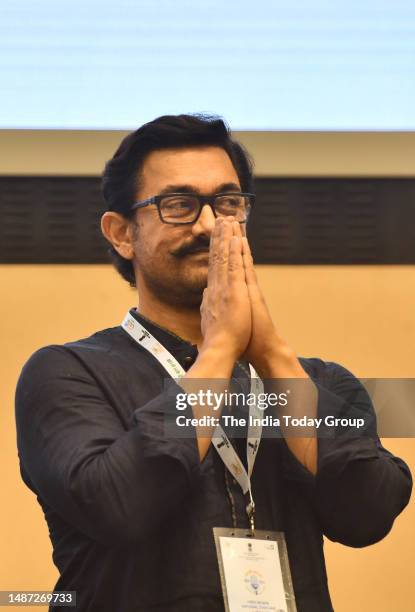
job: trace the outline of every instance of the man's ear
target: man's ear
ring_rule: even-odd
[[[134,255],[132,238],[133,234],[132,227],[132,223],[127,218],[120,214],[112,211],[106,211],[101,218],[101,231],[106,239],[123,258],[130,260],[132,260]]]

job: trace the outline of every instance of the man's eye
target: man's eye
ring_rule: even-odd
[[[188,210],[192,208],[193,208],[193,203],[191,200],[183,198],[175,198],[177,199],[168,200],[163,202],[163,208],[167,210]]]
[[[238,208],[242,206],[243,206],[243,198],[242,198],[238,196],[226,196],[219,198],[219,205],[223,207],[230,208]]]

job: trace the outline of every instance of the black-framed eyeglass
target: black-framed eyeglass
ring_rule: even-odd
[[[247,221],[251,209],[255,201],[255,195],[250,193],[232,192],[228,192],[207,196],[194,193],[171,193],[164,195],[156,195],[145,200],[134,203],[130,211],[150,205],[156,205],[157,207],[160,219],[163,223],[176,224],[190,224],[196,222],[200,215],[204,204],[210,205],[215,216],[234,216],[239,223],[243,223]]]

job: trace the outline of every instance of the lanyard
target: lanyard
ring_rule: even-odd
[[[262,434],[262,425],[256,424],[261,422],[262,413],[256,404],[250,406],[249,415],[247,441],[247,459],[248,473],[238,455],[232,446],[228,437],[221,426],[217,425],[212,436],[212,442],[223,462],[232,475],[236,479],[245,495],[249,494],[249,502],[246,508],[252,531],[254,528],[254,515],[255,507],[251,487],[251,477]],[[172,378],[181,378],[186,372],[170,352],[139,322],[128,311],[121,325],[124,330],[140,345],[155,357]],[[262,381],[251,364],[249,364],[251,377],[251,392],[256,396],[264,391]]]

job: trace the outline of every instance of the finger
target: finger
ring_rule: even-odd
[[[211,235],[209,251],[208,274],[208,286],[212,287],[215,282],[216,277],[215,268],[215,261],[218,256],[218,251],[219,247],[222,228],[223,219],[219,217],[216,219],[214,228]]]
[[[208,298],[208,290],[206,287],[203,291],[201,304],[200,305],[200,312],[202,312],[206,306],[206,305]]]
[[[241,225],[238,221],[234,221],[232,224],[233,231],[233,235],[237,236],[241,238],[242,238],[243,235],[241,229]]]
[[[241,288],[241,283],[245,285],[245,273],[242,252],[242,245],[241,236],[233,235],[230,240],[228,272],[228,281],[230,287],[234,287],[237,285]]]
[[[257,285],[257,279],[254,267],[253,260],[251,252],[247,238],[244,235],[242,238],[242,254],[245,272],[245,276],[247,285]]]
[[[213,268],[215,276],[215,281],[221,288],[226,284],[228,279],[227,277],[229,258],[230,241],[232,237],[232,221],[228,219],[223,219],[218,247],[214,254],[213,263]]]

